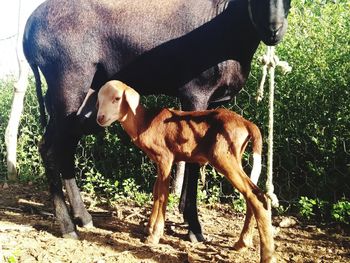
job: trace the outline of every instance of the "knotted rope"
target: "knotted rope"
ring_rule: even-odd
[[[279,202],[277,197],[274,192],[273,177],[273,130],[274,118],[273,120],[274,112],[274,89],[275,67],[280,66],[283,73],[291,72],[291,68],[286,61],[280,61],[278,57],[275,54],[275,48],[271,46],[267,46],[267,53],[261,58],[261,62],[263,65],[263,74],[262,79],[260,83],[256,98],[259,103],[262,100],[263,96],[265,79],[266,81],[267,72],[269,72],[269,81],[270,79],[269,88],[270,88],[269,95],[269,112],[268,135],[268,143],[267,164],[267,168],[266,195],[271,199],[271,203],[272,207],[279,207]]]

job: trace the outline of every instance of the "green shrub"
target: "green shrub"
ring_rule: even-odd
[[[284,189],[281,193],[287,200],[291,200],[295,188],[298,188],[299,195],[308,195],[331,201],[335,201],[342,197],[345,192],[349,199],[349,184],[347,179],[350,175],[348,167],[349,163],[349,154],[346,149],[350,146],[350,132],[349,128],[350,120],[350,74],[350,48],[348,35],[350,35],[349,6],[347,1],[336,4],[332,1],[312,1],[312,5],[306,7],[295,2],[296,8],[292,9],[291,20],[288,35],[282,45],[278,47],[278,54],[293,65],[293,72],[287,76],[279,76],[276,97],[276,132],[275,141],[277,156],[275,164],[282,160],[283,164],[275,169],[275,179]],[[290,183],[283,184],[287,176]],[[289,194],[285,195],[285,190]]]
[[[326,201],[318,199],[319,198],[313,199],[303,196],[301,196],[299,201],[298,204],[299,208],[299,212],[301,216],[308,220],[312,219],[317,221],[320,222],[328,221],[329,219],[329,203]]]
[[[236,199],[234,199],[232,203],[232,207],[236,212],[241,213],[245,213],[246,211],[246,203],[244,198],[242,197],[244,196],[240,196]]]
[[[345,199],[342,199],[337,202],[338,203],[333,204],[331,213],[332,215],[332,217],[335,221],[347,224],[350,224],[350,201]]]
[[[289,27],[286,37],[276,50],[280,59],[288,61],[293,68],[291,73],[284,75],[280,74],[278,68],[275,82],[274,169],[275,190],[282,203],[292,203],[296,204],[301,196],[322,200],[333,203],[343,197],[350,198],[349,167],[350,132],[349,128],[350,122],[350,47],[349,43],[350,27],[350,10],[348,1],[294,1],[289,20]],[[244,115],[261,126],[265,140],[267,137],[267,93],[262,103],[256,104],[254,98],[261,75],[261,69],[259,63],[252,63],[252,72],[245,89],[232,104],[232,108],[237,110],[244,109]],[[255,57],[256,59],[265,51],[265,47],[260,47]],[[267,172],[264,168],[262,175]]]

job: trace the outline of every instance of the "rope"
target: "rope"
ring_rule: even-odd
[[[260,58],[260,61],[263,65],[263,74],[257,93],[256,99],[259,103],[262,100],[264,91],[264,83],[265,83],[268,70],[273,71],[273,80],[271,77],[271,72],[270,75],[270,83],[272,79],[273,83],[274,81],[274,73],[275,69],[277,66],[281,67],[282,73],[284,74],[289,73],[292,69],[286,61],[280,61],[278,57],[275,54],[275,48],[272,46],[267,46],[267,53]]]
[[[270,79],[269,88],[270,88],[269,95],[269,112],[268,135],[268,145],[267,164],[267,168],[266,195],[271,199],[271,203],[272,207],[279,207],[279,202],[277,197],[274,192],[273,177],[273,140],[274,108],[274,89],[275,67],[280,66],[283,73],[291,72],[291,68],[286,61],[280,61],[278,57],[274,54],[275,48],[271,46],[267,46],[267,53],[261,58],[261,62],[263,65],[263,75],[258,89],[256,98],[258,102],[262,100],[263,96],[264,88],[264,84],[266,80],[267,72],[269,72],[269,81]]]

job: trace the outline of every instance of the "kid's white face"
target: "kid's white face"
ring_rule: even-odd
[[[97,105],[98,109],[97,118],[97,122],[100,126],[105,127],[111,125],[115,121],[119,120],[123,118],[125,114],[122,108],[123,91],[116,89],[111,85],[107,84],[101,88],[98,94],[98,101]]]

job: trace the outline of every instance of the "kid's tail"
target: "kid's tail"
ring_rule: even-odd
[[[252,122],[249,128],[249,132],[251,137],[253,154],[253,166],[250,177],[253,183],[257,184],[259,178],[261,173],[262,161],[261,154],[262,156],[262,137],[259,128],[254,124]]]

